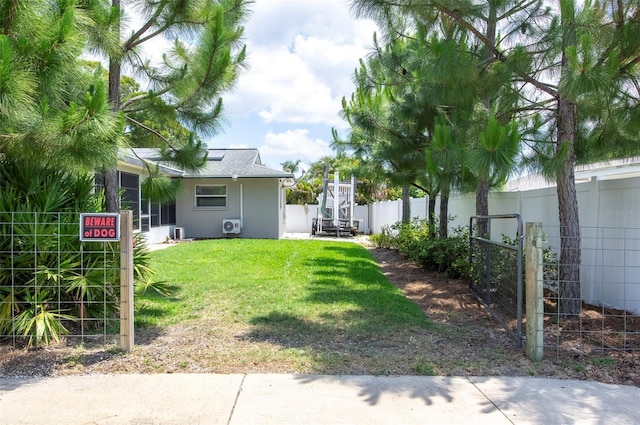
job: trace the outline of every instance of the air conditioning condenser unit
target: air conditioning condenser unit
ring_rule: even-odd
[[[223,233],[226,234],[238,234],[242,232],[242,221],[239,219],[224,219],[222,225]]]

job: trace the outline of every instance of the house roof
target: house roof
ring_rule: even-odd
[[[261,177],[288,178],[294,177],[291,173],[275,170],[265,166],[262,163],[257,149],[209,149],[207,165],[201,170],[199,174],[192,177],[232,177],[257,178]]]
[[[161,172],[170,176],[181,176],[185,174],[184,171],[177,168],[156,162],[155,162],[146,156],[151,154],[145,151],[156,151],[157,156],[157,150],[153,149],[121,149],[118,156],[118,160],[122,162],[143,168],[145,167],[143,160],[149,160],[158,166]]]
[[[196,173],[181,171],[180,175],[184,178],[293,178],[293,174],[282,171],[275,170],[265,166],[261,162],[258,150],[254,148],[246,148],[242,149],[208,149],[207,162],[205,166]],[[160,158],[158,149],[136,148],[132,150],[139,158],[158,163],[163,167],[167,165],[159,162]]]

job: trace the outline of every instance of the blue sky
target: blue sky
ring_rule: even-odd
[[[343,95],[349,97],[354,89],[352,79],[359,60],[367,55],[371,49],[375,24],[367,20],[356,20],[352,15],[347,0],[258,0],[251,5],[252,12],[245,26],[245,42],[247,46],[249,68],[240,76],[235,89],[223,97],[227,122],[224,133],[206,141],[210,148],[254,147],[259,149],[263,163],[279,170],[283,161],[300,159],[304,168],[321,157],[333,154],[330,145],[332,139],[331,128],[336,127],[342,134],[346,134],[347,124],[338,116]]]

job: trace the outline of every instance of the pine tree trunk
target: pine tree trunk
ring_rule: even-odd
[[[429,233],[432,238],[436,235],[436,224],[435,226],[436,218],[435,210],[436,204],[436,196],[438,196],[434,193],[429,195],[428,206],[428,213]]]
[[[105,200],[107,212],[120,212],[119,192],[119,188],[117,176],[116,165],[114,164],[113,168],[103,170],[103,174],[105,187]],[[119,59],[110,58],[109,65],[109,75],[108,100],[112,111],[118,111],[120,104],[120,87],[121,65]],[[120,0],[112,0],[112,6],[115,10],[120,8]]]
[[[574,168],[575,160],[574,144],[575,130],[575,106],[561,95],[559,99],[558,130],[558,150],[562,144],[568,144],[567,156],[557,174],[557,191],[559,212],[560,234],[560,244],[559,311],[562,316],[574,316],[579,314],[581,310],[580,271],[581,254],[580,247],[580,233],[577,196],[575,184]]]
[[[408,185],[403,185],[402,188],[402,224],[406,224],[410,223],[411,219],[410,206],[410,189]]]
[[[481,216],[487,216],[489,213],[488,201],[489,189],[488,175],[483,175],[486,173],[480,173],[480,177],[476,189],[476,215]],[[498,3],[496,0],[490,0],[488,3],[489,9],[487,19],[486,37],[488,45],[494,46],[496,42],[497,23],[498,19],[497,15]],[[477,219],[477,235],[481,237],[489,237],[488,232],[488,219]],[[484,98],[484,105],[489,112],[492,106],[491,97]],[[487,50],[487,60],[492,60],[493,54]]]
[[[104,181],[105,199],[105,207],[107,212],[120,212],[119,192],[118,175],[115,169],[108,170],[103,168],[102,175]]]
[[[448,211],[449,191],[447,190],[441,193],[440,208],[439,238],[448,238]]]
[[[489,215],[488,199],[489,187],[489,183],[486,181],[480,181],[477,186],[476,191],[476,215],[485,216]],[[477,219],[477,235],[481,237],[488,237],[488,219]]]
[[[580,271],[581,254],[580,247],[580,233],[577,196],[575,184],[574,168],[576,160],[575,153],[576,106],[560,92],[558,96],[557,136],[556,155],[563,155],[562,161],[557,171],[557,189],[560,231],[560,265],[558,286],[559,290],[559,315],[564,316],[577,316],[581,310]],[[563,25],[563,47],[561,61],[561,81],[567,69],[568,63],[566,52],[567,48],[575,45],[575,20],[570,8],[562,8],[561,20]]]

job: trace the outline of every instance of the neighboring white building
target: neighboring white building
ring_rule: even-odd
[[[594,177],[600,180],[625,179],[627,178],[640,177],[640,157],[627,158],[601,162],[578,166],[574,169],[576,183],[583,183],[588,182]],[[549,180],[539,174],[532,174],[509,180],[505,186],[504,191],[509,192],[524,191],[549,187],[555,187],[557,183],[553,180]]]

